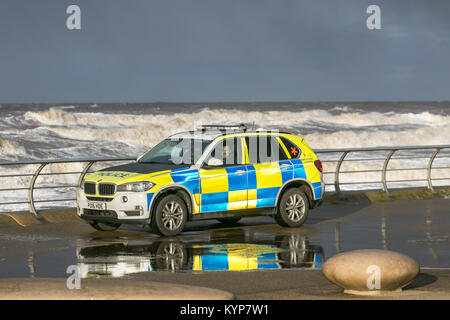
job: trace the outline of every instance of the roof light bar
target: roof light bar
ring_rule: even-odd
[[[197,130],[205,131],[208,130],[217,130],[222,131],[226,130],[235,131],[246,131],[247,129],[246,125],[243,123],[226,123],[224,124],[209,124],[201,125],[196,127]]]

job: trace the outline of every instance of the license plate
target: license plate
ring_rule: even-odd
[[[106,203],[102,202],[87,202],[87,206],[89,209],[102,210],[106,210]]]

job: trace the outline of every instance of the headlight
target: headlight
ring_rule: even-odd
[[[150,190],[154,185],[154,184],[150,182],[145,181],[143,182],[139,182],[131,183],[120,185],[117,186],[117,191],[119,192],[123,191],[134,192],[144,192]]]

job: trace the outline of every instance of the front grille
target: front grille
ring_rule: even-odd
[[[96,184],[94,183],[89,182],[85,182],[84,185],[84,190],[85,194],[91,194],[95,195],[96,193]]]
[[[92,201],[96,201],[109,202],[113,200],[115,198],[111,198],[97,197],[87,197],[88,200]]]
[[[115,194],[116,186],[113,184],[102,183],[98,185],[99,196],[100,195],[104,195],[106,196],[113,195]]]

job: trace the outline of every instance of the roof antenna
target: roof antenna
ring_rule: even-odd
[[[255,122],[253,120],[252,127],[252,131],[254,131],[254,126]]]

